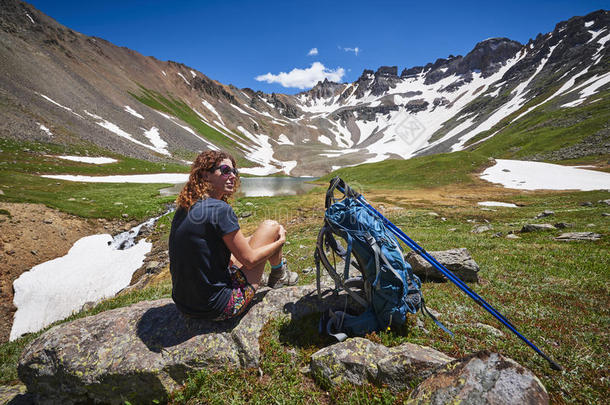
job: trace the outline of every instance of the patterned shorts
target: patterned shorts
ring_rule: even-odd
[[[232,265],[229,268],[232,285],[232,290],[230,298],[222,314],[214,320],[219,321],[223,321],[240,315],[245,312],[255,295],[255,291],[252,285],[248,283],[247,279],[239,267]]]

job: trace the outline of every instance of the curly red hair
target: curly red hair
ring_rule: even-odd
[[[188,210],[194,203],[200,199],[204,199],[208,198],[211,187],[210,183],[205,180],[205,173],[217,166],[225,159],[229,159],[235,168],[237,167],[235,160],[230,154],[222,151],[217,151],[209,150],[203,152],[196,158],[191,167],[189,178],[176,200],[177,206]],[[235,183],[235,191],[239,186],[239,176]],[[228,197],[223,195],[222,200],[226,202]]]

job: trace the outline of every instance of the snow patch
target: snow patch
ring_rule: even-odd
[[[101,183],[126,183],[149,184],[165,183],[174,184],[184,183],[188,180],[189,174],[187,173],[160,173],[158,174],[119,175],[103,176],[68,175],[42,175],[41,177],[59,180],[78,182]]]
[[[10,334],[11,341],[29,332],[35,332],[56,321],[63,319],[80,310],[85,303],[98,301],[114,295],[129,284],[133,274],[142,264],[146,254],[151,251],[152,244],[143,239],[136,245],[126,250],[114,250],[109,244],[113,238],[108,233],[83,237],[73,245],[67,255],[38,265],[21,275],[13,284],[15,293],[13,301],[17,309]]]
[[[141,119],[144,119],[144,117],[140,114],[134,110],[134,109],[127,105],[125,107],[124,105],[124,110],[134,116]]]
[[[45,132],[48,136],[52,137],[53,135],[49,128],[48,128],[42,124],[38,123],[40,129]]]
[[[318,137],[318,140],[319,142],[330,146],[331,144],[332,146],[332,140],[326,136],[322,135]]]
[[[72,109],[62,105],[53,100],[47,96],[43,94],[39,93],[36,94],[38,94],[45,99],[50,102],[68,111],[82,119],[84,119],[84,117],[77,113],[72,110]]]
[[[58,158],[66,160],[94,164],[105,164],[114,163],[118,161],[112,158],[106,157],[96,157],[74,156],[60,156],[44,155],[46,156]]]
[[[137,140],[130,134],[121,129],[120,127],[113,123],[97,115],[90,113],[86,110],[84,110],[85,113],[98,121],[96,124],[112,132],[120,137],[128,140],[134,143],[154,151],[161,154],[169,156],[170,154],[166,149],[155,146],[148,145]]]
[[[159,129],[153,126],[149,131],[144,128],[141,129],[144,131],[144,134],[149,140],[154,147],[160,150],[163,150],[167,151],[167,142],[166,142],[160,137],[159,133]],[[169,151],[167,154],[169,155]]]
[[[35,23],[35,22],[31,16],[27,13],[25,13],[25,14],[34,25]]]
[[[280,145],[293,145],[295,144],[291,141],[289,139],[285,134],[280,134],[277,141],[276,142]]]
[[[186,83],[186,84],[190,86],[190,82],[180,73],[179,72],[177,73]]]
[[[518,206],[512,203],[499,202],[493,201],[484,201],[476,203],[481,206],[488,206],[501,207],[505,207],[518,208]]]
[[[588,170],[579,168],[546,163],[537,162],[497,159],[495,165],[485,170],[480,177],[487,181],[500,184],[507,188],[526,190],[535,190],[539,189],[550,190],[578,190],[585,191],[610,189],[610,173]]]

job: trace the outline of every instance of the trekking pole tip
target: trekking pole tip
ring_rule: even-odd
[[[559,364],[552,360],[550,360],[550,364],[552,369],[558,371],[562,371],[563,369]]]

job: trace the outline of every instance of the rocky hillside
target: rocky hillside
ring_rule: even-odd
[[[418,155],[460,150],[500,133],[540,109],[575,110],[608,98],[610,76],[608,48],[610,17],[607,11],[602,10],[557,24],[554,31],[537,37],[524,45],[506,38],[493,38],[480,42],[466,56],[453,56],[431,63],[398,71],[396,66],[364,71],[358,80],[352,83],[320,82],[311,90],[295,95],[271,94],[222,84],[181,63],[159,60],[112,44],[100,38],[89,37],[63,26],[26,3],[15,0],[0,0],[0,137],[65,143],[92,144],[118,154],[153,160],[190,161],[199,150],[221,148],[236,154],[248,173],[259,174],[282,172],[293,175],[318,175],[340,167],[390,158],[408,158]],[[594,125],[578,136],[599,136],[600,127]],[[549,152],[569,145],[548,145]]]

